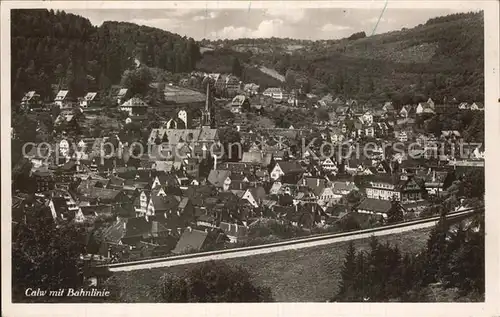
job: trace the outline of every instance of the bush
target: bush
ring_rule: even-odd
[[[240,266],[231,267],[221,262],[210,261],[196,266],[192,269],[184,276],[175,276],[168,274],[162,276],[154,292],[160,301],[165,302],[267,302],[272,301],[271,290],[264,287],[258,287],[252,284],[249,273]]]

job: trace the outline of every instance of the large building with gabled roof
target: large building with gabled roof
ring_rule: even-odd
[[[201,125],[200,127],[191,129],[178,129],[167,127],[163,127],[152,129],[147,142],[152,145],[155,144],[157,145],[162,144],[172,147],[180,146],[186,144],[197,147],[202,147],[204,150],[209,151],[214,143],[219,142],[218,131],[214,126],[214,117],[212,113],[212,102],[211,97],[210,88],[208,85],[205,106],[202,112]]]

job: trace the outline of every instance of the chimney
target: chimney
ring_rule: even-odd
[[[123,229],[126,229],[126,222],[123,222]]]
[[[238,230],[238,224],[235,224],[235,231],[237,234]]]
[[[215,155],[213,155],[214,160],[214,164],[213,169],[216,170],[217,164],[217,156]]]
[[[111,258],[111,247],[109,246],[107,250],[107,257],[110,258]]]
[[[316,185],[318,188],[320,184],[320,180],[318,177],[316,181]]]

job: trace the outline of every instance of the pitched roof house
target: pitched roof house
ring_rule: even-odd
[[[110,189],[95,187],[82,187],[84,188],[79,188],[80,200],[100,203],[107,204],[112,203],[118,204],[130,202],[130,200],[126,194],[122,191],[118,190]]]
[[[247,226],[226,222],[221,222],[219,226],[220,229],[222,229],[231,242],[229,243],[235,243],[246,239],[248,235],[249,230]]]
[[[434,105],[428,102],[422,102],[420,103],[419,103],[416,109],[416,113],[417,115],[426,114],[433,114],[435,113],[434,109]]]
[[[251,152],[244,152],[242,157],[241,162],[246,163],[252,164],[259,165],[263,167],[267,167],[271,162],[272,158],[272,154],[270,153],[265,153],[258,151],[253,151]]]
[[[71,103],[68,102],[69,90],[60,90],[57,94],[54,100],[55,105],[62,109],[69,108],[72,106]]]
[[[346,195],[350,193],[352,191],[358,190],[358,188],[355,184],[354,182],[346,181],[334,181],[332,184],[333,193],[337,195]]]
[[[149,221],[142,217],[138,217],[134,218],[128,218],[126,222],[126,229],[124,234],[121,240],[123,244],[134,245],[142,241],[155,242],[156,239],[167,236],[168,234],[168,229],[160,223],[156,221]]]
[[[475,102],[470,106],[470,110],[477,111],[484,111],[484,104],[480,102]]]
[[[382,108],[385,112],[393,112],[395,110],[394,106],[392,102],[386,102]]]
[[[97,93],[95,92],[88,92],[80,101],[80,107],[85,108],[97,105]]]
[[[139,115],[144,114],[147,110],[149,106],[148,104],[141,99],[136,97],[133,97],[119,106],[119,109],[122,111],[127,112],[130,116],[135,115]]]
[[[458,107],[461,110],[469,110],[471,106],[466,102],[461,102]]]
[[[117,92],[114,98],[118,104],[122,104],[125,100],[127,97],[129,93],[129,90],[126,88],[120,88]]]
[[[314,195],[318,197],[321,196],[324,190],[328,185],[328,181],[326,179],[317,177],[303,176],[296,185],[300,186],[305,187],[310,189],[314,194]]]
[[[391,208],[392,207],[391,202],[391,201],[386,200],[382,200],[369,198],[365,198],[357,207],[357,212],[362,213],[378,215],[387,218],[387,214]]]
[[[249,108],[250,106],[250,102],[248,98],[244,95],[237,95],[232,99],[231,106],[231,111],[234,113],[239,113],[241,112],[243,108]]]
[[[428,173],[423,176],[424,186],[428,194],[433,195],[440,195],[451,183],[453,179],[454,174],[447,171],[433,171],[429,169]]]
[[[276,180],[280,178],[287,178],[288,176],[295,177],[298,179],[304,171],[303,167],[301,165],[298,161],[278,161],[272,170],[270,175],[271,179]]]
[[[209,183],[216,187],[216,188],[220,188],[224,190],[228,190],[231,183],[231,171],[225,170],[211,170],[207,179]]]
[[[23,97],[21,101],[21,105],[24,106],[31,106],[35,105],[40,104],[40,95],[35,92],[37,91],[28,91]]]
[[[423,189],[421,184],[417,182],[416,178],[411,175],[404,173],[397,175],[374,175],[368,180],[369,185],[365,189],[367,197],[380,200],[390,200],[394,198],[402,202],[411,201],[418,201],[422,199],[422,195]]]
[[[183,231],[175,248],[171,253],[178,254],[187,253],[193,251],[200,251],[204,249],[207,245],[208,239],[208,231],[202,231],[190,228],[188,228]]]

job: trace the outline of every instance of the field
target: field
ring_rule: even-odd
[[[181,87],[173,86],[165,86],[165,98],[166,102],[174,103],[179,104],[188,103],[205,102],[206,96],[199,92]]]
[[[260,69],[262,72],[282,82],[286,81],[285,80],[285,77],[273,69],[268,68],[263,66],[261,66]]]
[[[255,256],[225,260],[228,265],[239,265],[247,269],[253,277],[255,284],[267,286],[271,288],[275,300],[281,302],[325,302],[336,294],[339,283],[339,277],[348,243],[343,241],[335,244]],[[175,274],[181,274],[196,264],[182,266],[127,272],[117,272],[112,278],[121,290],[120,302],[145,302],[152,301],[149,293],[161,276],[166,273]],[[430,229],[424,229],[404,233],[386,236],[378,238],[382,242],[388,241],[392,244],[397,244],[401,250],[408,252],[415,252],[425,246]],[[369,239],[355,240],[355,245],[358,250],[367,250]]]
[[[200,47],[200,53],[203,54],[205,52],[213,51],[215,49],[208,47],[202,47],[204,46]]]

